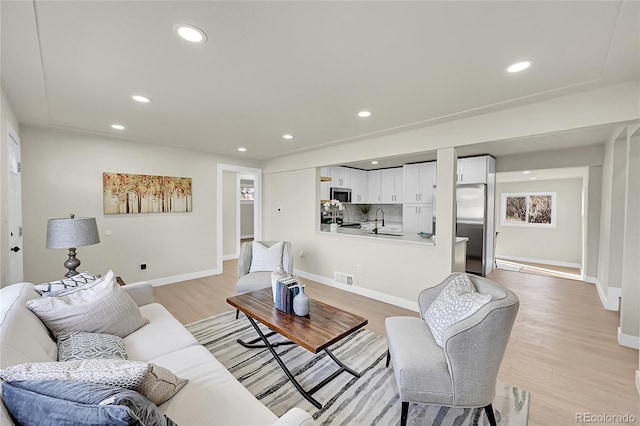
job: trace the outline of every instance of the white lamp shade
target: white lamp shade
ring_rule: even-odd
[[[47,239],[46,248],[74,248],[96,244],[100,242],[99,235],[95,218],[62,218],[58,219],[52,219],[48,220],[47,229]]]

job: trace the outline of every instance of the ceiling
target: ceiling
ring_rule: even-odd
[[[314,1],[294,2],[246,1],[1,1],[2,85],[21,123],[63,128],[259,160],[359,139],[368,136],[445,121],[640,78],[640,3],[633,1],[570,1],[566,2],[398,1]],[[516,143],[473,146],[458,155],[527,150],[533,146],[605,142],[607,129],[589,127],[579,135],[547,135]],[[190,44],[177,37],[172,29],[176,23],[188,23],[205,30],[209,40],[204,44]],[[505,67],[524,58],[534,60],[532,68],[517,74],[507,74]],[[141,93],[154,101],[139,105],[129,97]],[[355,115],[363,109],[374,113],[366,120]],[[110,129],[112,122],[126,126],[125,130]],[[286,132],[295,136],[291,141],[281,138]]]

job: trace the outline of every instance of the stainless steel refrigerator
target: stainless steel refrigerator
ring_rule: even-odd
[[[493,240],[489,238],[493,233],[491,224],[487,220],[489,213],[493,213],[493,209],[488,209],[489,205],[487,201],[487,184],[458,184],[456,194],[456,207],[457,211],[456,228],[456,236],[469,238],[466,255],[466,272],[484,276],[492,270]],[[435,209],[434,207],[433,228],[435,234],[436,224]]]
[[[459,237],[465,237],[469,238],[467,245],[466,271],[473,274],[485,275],[487,258],[486,255],[487,233],[487,186],[484,184],[462,184],[457,186],[456,197],[457,204],[456,235]]]

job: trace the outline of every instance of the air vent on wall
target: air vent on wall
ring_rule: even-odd
[[[339,283],[349,285],[353,285],[354,281],[354,276],[352,275],[336,271],[334,271],[334,281],[338,282]]]

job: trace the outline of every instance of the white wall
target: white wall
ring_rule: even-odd
[[[526,260],[539,261],[539,263],[580,265],[582,260],[582,179],[564,179],[560,180],[548,180],[502,183],[496,184],[496,231],[500,233],[497,238],[496,253],[497,257],[506,256]],[[524,192],[556,192],[557,216],[555,228],[508,226],[501,225],[501,198],[503,193],[521,193]]]
[[[500,156],[496,161],[496,172],[504,172],[528,170],[550,169],[587,166],[598,165],[602,165],[604,156],[604,142],[602,144],[563,149],[551,150],[508,155]]]
[[[149,280],[157,284],[182,280],[215,273],[219,255],[216,251],[216,168],[218,162],[237,163],[243,160],[218,157],[205,153],[76,132],[24,127],[22,131],[24,244],[25,248],[25,280],[41,282],[60,277],[66,272],[63,266],[66,250],[45,249],[46,225],[48,218],[66,217],[70,214],[96,217],[102,242],[93,246],[78,248],[78,257],[82,262],[80,269],[102,273],[111,268],[126,281]],[[189,213],[154,213],[130,215],[103,215],[102,172],[114,172],[189,177],[193,179],[193,211]],[[145,262],[149,268],[143,272],[138,266]]]
[[[19,132],[18,122],[13,109],[3,89],[1,91],[0,116],[0,206],[2,206],[0,214],[0,218],[2,225],[0,235],[0,287],[8,283],[8,246],[9,248],[7,207],[8,203],[8,167],[7,163],[8,145],[8,130],[7,123],[8,121],[16,132]]]

